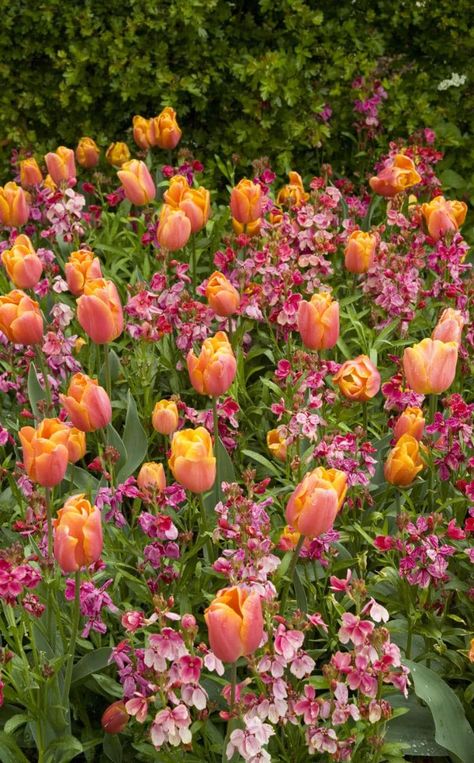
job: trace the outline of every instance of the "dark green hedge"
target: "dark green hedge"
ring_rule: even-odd
[[[135,112],[153,116],[165,105],[174,105],[184,130],[183,142],[203,156],[239,154],[244,162],[259,155],[270,155],[279,170],[336,157],[340,170],[353,163],[354,147],[351,81],[358,75],[380,79],[389,95],[381,110],[385,138],[405,135],[419,127],[429,126],[438,131],[444,144],[453,146],[451,182],[463,193],[469,187],[474,169],[474,147],[468,139],[474,125],[474,41],[471,0],[436,3],[418,0],[140,0],[12,0],[2,3],[0,38],[2,43],[0,128],[4,146],[74,144],[80,135],[89,134],[104,145],[112,138],[123,137]],[[438,90],[438,85],[455,73],[466,77],[465,84]],[[334,113],[328,126],[317,117],[326,102]]]

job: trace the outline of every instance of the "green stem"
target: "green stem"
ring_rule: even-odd
[[[430,463],[430,469],[428,479],[428,499],[429,509],[432,513],[434,509],[434,497],[435,467],[434,463]],[[431,394],[429,401],[429,414],[430,424],[433,424],[437,410],[437,402],[438,402],[436,394]]]
[[[78,632],[80,616],[80,580],[81,574],[80,569],[75,572],[75,594],[73,610],[71,635],[68,652],[68,659],[64,687],[64,699],[65,703],[68,703],[72,674],[77,636]]]
[[[218,501],[220,501],[222,496],[221,493],[221,481],[220,466],[221,468],[219,453],[219,435],[218,422],[217,401],[217,397],[212,397],[213,422],[214,436],[214,447],[216,462],[216,476],[218,497]]]
[[[233,714],[235,705],[236,686],[237,680],[237,663],[233,662],[231,666],[231,680],[230,707],[230,711],[231,715]],[[232,716],[227,723],[227,729],[224,744],[222,756],[222,763],[224,763],[228,760],[226,751],[230,738],[232,731]]]
[[[53,552],[53,532],[52,523],[51,500],[51,491],[49,487],[45,487],[45,503],[47,519],[47,524],[48,546],[47,544],[48,552],[48,560],[51,560]]]
[[[367,433],[368,423],[368,407],[367,402],[364,401],[362,404],[363,418],[363,427],[365,432]]]
[[[52,404],[52,400],[51,389],[49,381],[47,369],[44,358],[41,348],[38,345],[36,349],[37,350],[36,354],[40,368],[43,378],[44,389],[48,405],[48,411]]]
[[[305,540],[305,536],[301,534],[295,549],[289,566],[287,575],[288,581],[283,592],[281,602],[280,611],[283,615],[285,608],[290,586],[292,584],[296,567],[301,549]]]
[[[106,390],[110,400],[112,399],[111,394],[112,385],[111,382],[110,359],[109,352],[109,347],[108,343],[104,343],[104,370]]]
[[[196,252],[196,245],[195,236],[193,233],[191,236],[191,246],[192,268],[192,277],[193,291],[195,292],[197,284],[197,275]]]

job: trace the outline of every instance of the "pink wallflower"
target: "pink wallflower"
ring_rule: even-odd
[[[192,735],[190,730],[191,718],[188,710],[184,704],[180,703],[172,710],[168,708],[162,710],[157,713],[151,727],[151,740],[155,748],[159,749],[162,745],[166,743],[176,747],[182,744],[190,744],[192,740]]]
[[[363,620],[358,616],[356,616],[351,613],[344,613],[342,616],[342,626],[338,633],[339,640],[344,644],[348,643],[351,639],[355,646],[361,646],[369,635],[373,632],[374,626],[371,622]]]

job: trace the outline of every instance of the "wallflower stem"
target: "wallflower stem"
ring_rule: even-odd
[[[305,536],[301,534],[298,542],[294,550],[293,554],[288,570],[287,576],[289,579],[287,583],[283,592],[281,602],[280,611],[283,615],[285,608],[290,586],[292,584],[296,567],[301,549],[305,540]]]
[[[68,659],[64,687],[64,701],[68,703],[72,674],[75,650],[75,646],[78,632],[80,616],[80,580],[81,574],[80,569],[75,572],[75,595],[73,609],[71,635],[68,652]]]

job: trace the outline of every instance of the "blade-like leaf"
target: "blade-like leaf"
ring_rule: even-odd
[[[72,684],[76,683],[91,674],[98,672],[108,665],[112,649],[109,647],[102,647],[87,654],[80,659],[74,667],[72,674]]]
[[[127,454],[126,462],[121,466],[117,476],[118,481],[122,482],[130,476],[143,461],[148,449],[148,445],[146,433],[141,424],[138,415],[136,404],[130,392],[129,391],[126,419],[122,440]]]

